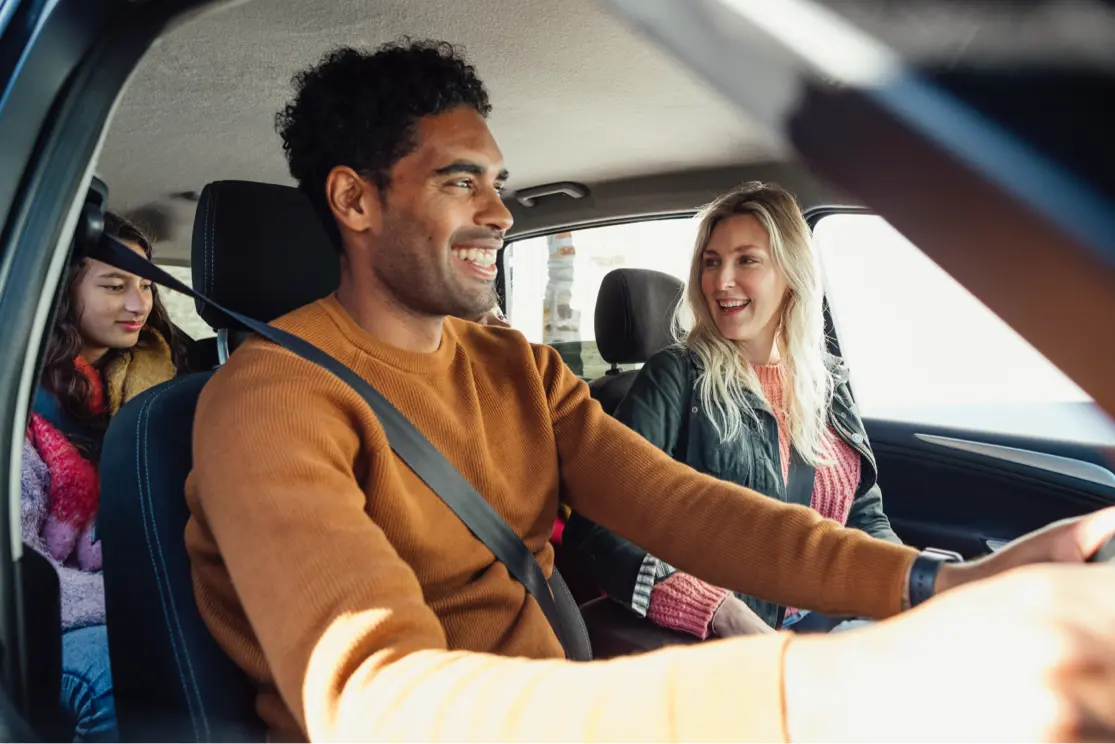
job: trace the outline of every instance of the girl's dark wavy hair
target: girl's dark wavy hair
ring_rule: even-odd
[[[46,345],[41,382],[41,386],[57,398],[63,411],[81,422],[107,425],[107,415],[92,415],[87,408],[92,389],[88,379],[77,371],[74,361],[81,351],[80,310],[75,299],[76,288],[88,268],[88,259],[78,258],[70,265],[56,315],[56,320],[50,330]],[[185,357],[184,349],[159,296],[157,287],[152,285],[152,309],[140,334],[137,346],[154,343],[152,331],[157,331],[169,345],[175,369],[183,369]],[[141,246],[148,260],[152,259],[152,244],[145,234],[131,222],[111,212],[105,212],[104,233],[121,241],[133,242]],[[121,354],[121,350],[110,350],[97,366],[102,368]]]

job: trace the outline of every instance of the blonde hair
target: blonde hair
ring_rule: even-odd
[[[699,400],[725,444],[743,436],[745,417],[757,420],[757,414],[749,402],[747,392],[763,397],[758,377],[742,353],[742,346],[720,334],[702,291],[703,254],[717,225],[729,217],[753,215],[768,233],[772,262],[788,284],[776,340],[782,361],[780,368],[786,391],[784,402],[791,441],[804,460],[814,465],[826,462],[824,445],[827,435],[827,414],[834,386],[824,339],[823,290],[820,274],[812,253],[811,232],[793,195],[777,185],[750,181],[723,195],[702,209],[684,300],[679,303],[674,320],[674,334],[679,343],[693,352],[703,367],[696,381]]]

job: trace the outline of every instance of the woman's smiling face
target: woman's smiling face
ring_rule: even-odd
[[[130,349],[138,343],[140,333],[152,309],[153,297],[151,282],[93,259],[85,259],[84,271],[74,290],[74,301],[78,310],[79,326],[83,346],[82,355],[93,364],[111,349],[121,350]],[[124,241],[130,248],[147,258],[140,244]]]
[[[746,214],[725,218],[716,225],[701,256],[701,290],[710,313],[721,335],[730,340],[740,342],[760,358],[769,354],[774,344],[787,291],[787,282],[772,258],[768,234],[756,217]]]

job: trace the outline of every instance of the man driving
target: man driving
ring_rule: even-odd
[[[783,633],[720,641],[605,662],[570,663],[539,605],[429,488],[392,453],[381,425],[356,393],[324,369],[258,337],[244,343],[204,389],[197,412],[187,496],[192,514],[186,533],[200,611],[218,642],[259,686],[258,710],[275,737],[320,739],[569,740],[841,739],[952,738],[1091,736],[1115,733],[1115,593],[1098,589],[1115,578],[1108,567],[1058,566],[1009,570],[1043,561],[1079,564],[1115,530],[1115,511],[1052,526],[978,562],[944,563],[689,469],[605,414],[552,348],[527,343],[520,334],[457,319],[478,317],[494,306],[495,258],[513,218],[500,198],[508,173],[486,119],[491,109],[485,85],[456,49],[441,42],[401,42],[370,53],[340,48],[295,78],[295,96],[276,119],[292,174],[321,216],[342,258],[337,292],[275,322],[347,364],[391,400],[507,521],[550,574],[554,556],[548,541],[559,500],[688,573],[729,589],[820,612],[884,619],[944,593],[890,622],[833,637],[792,639]],[[1002,688],[981,699],[977,685],[991,675]],[[875,714],[847,716],[866,699]],[[1080,601],[1090,590],[1101,599],[1086,609]]]

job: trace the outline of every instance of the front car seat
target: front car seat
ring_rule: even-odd
[[[197,399],[212,371],[180,376],[139,396],[117,412],[106,433],[101,464],[101,505],[97,529],[103,545],[110,654],[120,735],[123,741],[262,741],[265,733],[255,710],[255,687],[215,643],[197,611],[190,567],[182,536],[189,516],[183,485],[192,465],[192,427]],[[202,192],[194,225],[192,255],[193,285],[229,308],[267,322],[330,293],[338,286],[338,257],[305,197],[293,187],[228,181],[211,183]],[[211,307],[199,307],[199,314],[227,340],[229,329],[224,316]]]
[[[610,272],[604,277],[598,295],[594,319],[596,342],[601,355],[613,367],[603,376],[595,379],[589,384],[591,396],[598,400],[606,413],[612,415],[634,381],[637,370],[624,371],[619,365],[644,363],[655,353],[672,344],[671,323],[675,309],[684,289],[683,282],[665,273],[646,269],[620,268]]]

